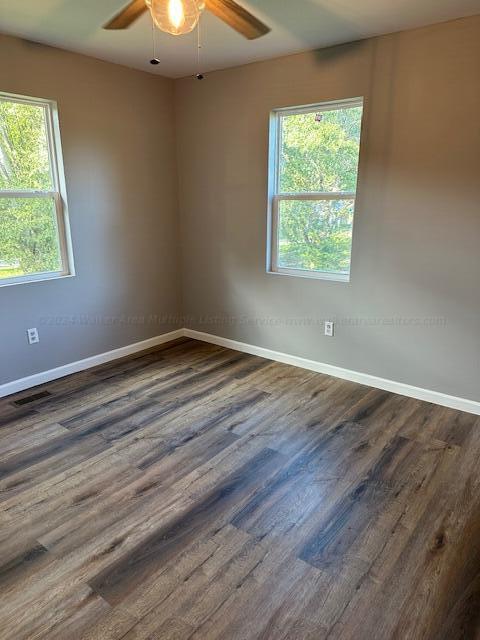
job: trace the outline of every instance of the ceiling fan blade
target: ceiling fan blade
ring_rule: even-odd
[[[238,4],[233,0],[206,0],[206,6],[208,10],[226,23],[235,30],[247,38],[251,40],[258,38],[270,32],[271,29],[264,24],[245,9]]]
[[[145,0],[134,0],[114,17],[111,21],[106,24],[103,28],[109,30],[115,30],[124,29],[130,26],[135,21],[145,12],[148,10]]]

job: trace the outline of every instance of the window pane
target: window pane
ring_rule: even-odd
[[[322,192],[356,192],[362,112],[362,107],[358,106],[284,116],[280,118],[281,135],[279,188],[281,193]]]
[[[278,267],[333,273],[349,274],[350,268],[354,206],[354,199],[349,200],[324,200],[320,201],[290,200],[283,200],[279,201],[278,258]]]
[[[62,272],[62,262],[59,244],[55,203],[53,198],[0,198],[0,280],[13,277],[46,272]]]
[[[45,110],[42,106],[26,104],[0,99],[0,190],[51,190],[53,187],[50,167],[45,114]]]

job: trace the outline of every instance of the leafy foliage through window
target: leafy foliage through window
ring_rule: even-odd
[[[51,277],[68,274],[68,256],[63,205],[64,201],[60,193],[58,160],[56,153],[54,123],[51,103],[0,94],[0,284],[37,279],[42,276]]]
[[[281,110],[274,113],[272,119],[272,159],[275,167],[271,167],[272,179],[272,224],[271,271],[348,280],[350,272],[353,222],[358,168],[363,103],[361,98],[304,108]]]

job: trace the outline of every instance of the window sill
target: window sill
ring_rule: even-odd
[[[346,284],[350,283],[350,275],[342,274],[338,274],[323,272],[308,271],[292,269],[283,269],[273,270],[267,270],[267,274],[285,276],[296,277],[333,282],[338,282]]]
[[[75,276],[75,273],[60,274],[58,273],[52,274],[44,273],[42,274],[32,275],[6,279],[2,281],[0,279],[0,288],[18,285],[32,284],[42,282],[56,280],[61,280],[71,278]]]

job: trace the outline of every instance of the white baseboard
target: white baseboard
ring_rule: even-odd
[[[249,344],[190,329],[179,329],[171,332],[71,363],[46,371],[0,385],[0,397],[7,396],[41,384],[130,355],[140,352],[182,337],[187,337],[206,342],[313,371],[428,402],[478,415],[480,415],[480,402],[449,395],[434,391],[327,364]]]
[[[87,369],[158,346],[162,344],[184,336],[184,330],[180,329],[162,335],[96,355],[36,374],[0,385],[0,397],[10,395],[63,377]]]
[[[382,378],[368,374],[347,369],[268,349],[194,330],[184,329],[184,336],[243,352],[328,375],[424,401],[474,414],[480,416],[480,402],[449,395],[434,391]]]

